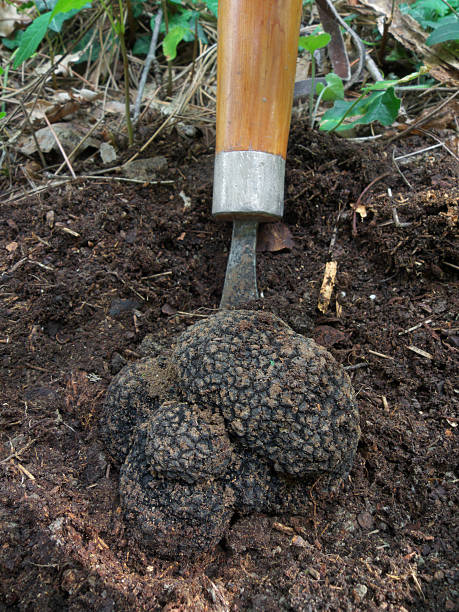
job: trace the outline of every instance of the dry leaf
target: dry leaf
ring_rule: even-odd
[[[353,207],[356,213],[358,213],[361,217],[362,219],[366,217],[367,216],[367,212],[366,208],[363,204],[359,204],[358,206]]]
[[[175,308],[166,303],[162,306],[161,311],[162,313],[168,315],[174,315],[177,311]]]
[[[27,24],[31,22],[31,18],[23,14],[19,13],[15,5],[10,2],[5,2],[0,0],[0,38],[8,37],[17,29],[16,26],[20,24],[23,25]]]
[[[13,241],[13,242],[10,243],[5,246],[7,247],[5,247],[8,252],[13,253],[18,247],[18,243]]]
[[[117,157],[116,152],[113,146],[109,143],[103,142],[100,146],[99,152],[103,163],[107,164],[111,163],[115,161]]]
[[[322,325],[315,328],[313,335],[313,337],[317,344],[327,348],[331,347],[347,338],[346,334],[339,330],[327,325]]]
[[[294,247],[294,243],[293,238],[287,226],[280,222],[275,223],[268,223],[260,225],[257,240],[257,252],[277,252],[285,249],[289,250]]]
[[[122,174],[127,177],[139,180],[144,180],[147,182],[156,179],[158,173],[167,169],[167,159],[163,156],[156,156],[151,158],[137,159],[131,162],[126,165],[122,166],[121,171]]]
[[[59,64],[55,67],[54,72],[56,74],[61,74],[64,76],[72,76],[73,74],[71,67],[71,64],[76,62],[82,57],[83,51],[74,54],[70,54],[63,57],[63,55],[56,55],[52,64],[50,60],[37,67],[35,70],[38,74],[45,74],[60,60]]]
[[[337,261],[331,261],[326,263],[324,276],[319,296],[318,303],[318,308],[322,313],[326,313],[328,308],[335,283],[337,271]]]
[[[80,143],[84,136],[82,129],[70,123],[62,123],[53,123],[53,129],[64,149],[68,152],[72,151]],[[59,150],[54,134],[48,126],[37,131],[35,135],[42,152],[47,153],[53,150]],[[37,151],[37,147],[34,139],[30,137],[25,140],[20,148],[21,152],[26,155],[31,155]],[[82,145],[80,151],[82,151],[89,147],[98,148],[100,143],[94,138],[88,138]]]
[[[25,106],[27,110],[30,110],[29,114],[29,118],[33,126],[44,122],[45,114],[50,123],[54,123],[77,110],[81,106],[77,101],[73,100],[67,92],[59,92],[59,95],[55,95],[54,100],[39,100],[27,103]]]
[[[104,107],[105,112],[107,113],[124,115],[125,113],[125,104],[121,102],[113,100],[109,100]]]

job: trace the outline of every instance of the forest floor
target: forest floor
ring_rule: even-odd
[[[217,548],[188,563],[162,561],[135,543],[124,523],[118,495],[118,472],[109,462],[99,438],[100,416],[107,385],[124,364],[141,358],[141,341],[148,334],[163,345],[171,342],[182,330],[219,307],[231,232],[230,224],[217,224],[211,217],[213,150],[200,138],[190,140],[173,132],[154,144],[144,157],[165,156],[156,186],[105,179],[80,179],[19,201],[1,204],[0,245],[1,312],[0,517],[0,609],[49,611],[228,610],[278,611],[353,610],[454,610],[458,604],[457,565],[457,411],[459,399],[457,360],[459,346],[458,293],[459,252],[456,229],[459,214],[456,161],[443,147],[399,161],[400,175],[392,163],[394,145],[355,143],[309,130],[298,120],[292,128],[288,155],[284,222],[294,242],[283,242],[282,234],[264,226],[257,266],[262,299],[248,306],[279,314],[293,329],[322,343],[347,368],[358,397],[362,433],[354,466],[342,489],[331,498],[320,498],[310,491],[310,512],[303,516],[253,516],[237,519]],[[331,305],[324,315],[316,307],[326,263],[332,259],[339,263]],[[397,141],[397,157],[433,143],[418,135]],[[354,208],[365,187],[373,183]]]

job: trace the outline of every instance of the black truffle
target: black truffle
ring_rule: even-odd
[[[295,333],[279,318],[263,312],[222,311],[192,326],[179,337],[171,355],[160,367],[156,361],[148,358],[126,368],[116,377],[109,388],[105,405],[104,437],[110,453],[122,465],[120,487],[123,507],[138,537],[162,556],[190,555],[215,544],[223,536],[233,514],[294,512],[298,514],[305,511],[310,487],[319,481],[321,489],[334,488],[351,469],[360,432],[357,406],[349,378],[329,353],[314,342]]]

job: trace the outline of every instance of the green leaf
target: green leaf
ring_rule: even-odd
[[[448,4],[455,10],[459,9],[459,4],[458,0],[448,0],[447,3],[442,0],[418,0],[411,5],[407,4],[401,4],[400,7],[402,13],[408,13],[420,23],[423,28],[435,27],[435,22],[437,22],[444,16],[452,13]]]
[[[0,113],[0,119],[4,118],[6,116],[6,112],[2,111]]]
[[[90,7],[90,3],[88,3],[88,0],[58,0],[52,12],[51,18],[60,13],[66,13],[73,10],[79,11],[86,6]]]
[[[64,22],[71,18],[78,13],[80,9],[73,9],[73,10],[63,13],[56,14],[51,20],[49,24],[49,29],[59,33],[61,30]]]
[[[334,130],[343,131],[359,124],[369,124],[376,120],[384,126],[390,125],[397,119],[401,101],[395,94],[394,88],[390,87],[386,91],[376,92],[360,100],[356,103],[342,100],[337,100],[334,104],[333,108],[329,110],[324,114],[320,127],[321,130],[330,131]],[[343,123],[343,116],[347,119],[353,117],[358,117],[351,122]]]
[[[31,57],[44,37],[48,28],[53,20],[54,22],[52,28],[59,33],[64,21],[86,6],[90,6],[87,0],[57,0],[53,10],[44,13],[36,18],[28,27],[24,32],[21,38],[17,53],[14,59],[13,66],[15,68],[19,67],[25,60]],[[68,13],[74,11],[72,15],[69,15],[64,19],[56,21],[54,18],[62,13]]]
[[[318,83],[316,90],[317,94],[320,94],[323,89],[324,91],[322,98],[323,101],[333,101],[344,98],[344,88],[342,79],[337,75],[333,73],[328,73],[325,77],[327,84],[325,87],[322,83]]]
[[[306,50],[312,54],[317,50],[321,48],[326,47],[329,43],[332,37],[326,32],[318,34],[299,38],[299,47]]]
[[[151,39],[151,35],[147,34],[148,35],[142,35],[136,38],[132,51],[135,56],[145,55],[145,57],[148,53],[150,46]]]
[[[394,86],[399,86],[416,79],[428,73],[428,68],[422,66],[419,71],[409,74],[399,79],[394,79],[378,81],[373,84],[363,87],[362,90],[366,92],[369,91],[384,90],[388,88]]]
[[[217,17],[218,11],[218,0],[204,0],[205,5],[206,5],[209,10],[209,11],[213,13],[215,17]]]
[[[165,37],[163,41],[163,52],[165,56],[168,61],[175,59],[177,52],[177,47],[180,42],[184,39],[188,29],[182,26],[176,26],[171,29]]]
[[[459,41],[459,20],[456,16],[452,15],[442,19],[442,23],[438,25],[426,40],[426,44],[430,46],[444,42],[451,41]],[[444,23],[447,18],[448,22]],[[452,19],[448,20],[450,16]]]
[[[366,113],[354,123],[368,124],[377,121],[385,126],[391,125],[397,118],[400,107],[401,100],[395,95],[394,87],[390,87],[387,91],[375,93],[370,96],[370,98]]]
[[[26,60],[31,57],[44,37],[46,33],[52,14],[50,11],[38,17],[32,22],[24,32],[13,63],[13,68],[17,68]]]
[[[185,31],[182,40],[189,42],[193,41],[195,36],[195,19],[199,14],[194,11],[189,10],[185,10],[170,16],[168,24],[170,33],[175,27],[182,27]],[[165,24],[163,20],[160,30],[161,32],[165,32]],[[152,30],[154,26],[154,18],[152,18],[151,23]]]

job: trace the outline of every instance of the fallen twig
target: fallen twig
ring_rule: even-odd
[[[155,180],[151,181],[143,179],[136,179],[124,177],[119,177],[99,175],[79,175],[79,179],[87,179],[91,180],[100,179],[112,181],[127,182],[142,184],[147,184],[151,185],[158,184],[174,184],[174,180],[160,180],[162,181]]]
[[[405,176],[397,163],[395,156],[395,146],[392,153],[392,162],[398,173],[409,188],[412,189],[412,185],[411,184]]]
[[[417,128],[437,114],[438,112],[459,95],[459,89],[455,93],[441,103],[437,106],[429,113],[423,117],[418,119],[416,122],[401,132],[393,136],[388,140],[388,144],[408,134],[412,131]]]
[[[12,453],[5,458],[1,460],[0,459],[0,464],[4,463],[8,461],[13,458],[15,458],[20,459],[19,455],[21,454],[31,446],[38,438],[33,438],[35,439],[30,440],[25,446],[18,450]]]
[[[140,108],[147,77],[152,63],[156,57],[156,49],[160,26],[162,20],[163,12],[160,8],[156,17],[149,49],[145,62],[140,81],[137,95],[134,108],[133,118],[133,122],[136,123],[140,114]]]

